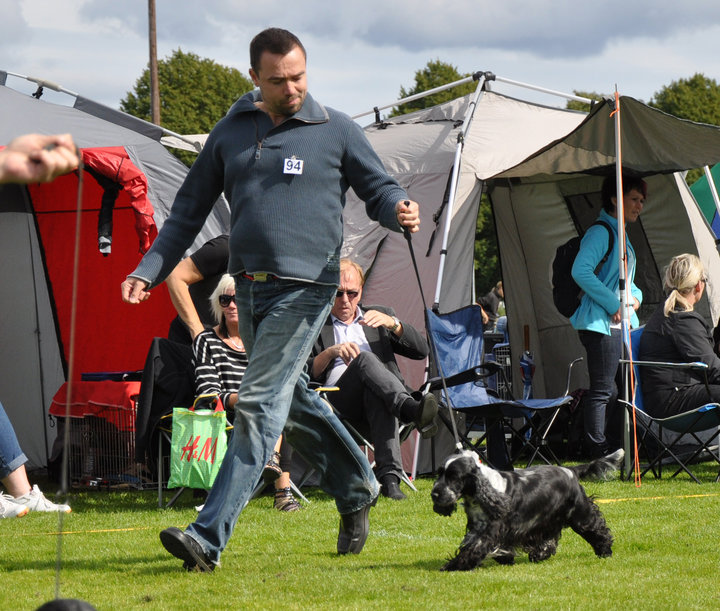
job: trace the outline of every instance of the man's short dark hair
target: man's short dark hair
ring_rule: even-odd
[[[256,74],[259,72],[260,58],[263,52],[267,51],[273,54],[286,55],[296,46],[300,48],[306,58],[307,56],[306,51],[300,40],[293,34],[285,29],[277,28],[267,28],[255,36],[250,44],[250,61],[251,67]]]

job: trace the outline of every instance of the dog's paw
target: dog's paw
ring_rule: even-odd
[[[467,570],[467,568],[462,567],[459,562],[457,557],[454,557],[447,562],[441,569],[443,571],[452,571]]]
[[[490,553],[489,552],[488,557],[494,559],[498,563],[502,565],[513,565],[515,562],[515,552],[511,549],[505,549],[498,547]]]
[[[498,564],[505,565],[515,565],[515,555],[500,555],[498,556],[494,556],[493,558]]]

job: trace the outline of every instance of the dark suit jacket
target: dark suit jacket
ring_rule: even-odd
[[[398,337],[385,328],[363,327],[364,332],[370,346],[371,351],[378,356],[383,364],[405,384],[395,358],[395,353],[417,361],[426,358],[429,352],[428,342],[418,330],[403,321],[403,337]],[[333,325],[331,317],[328,317],[313,348],[311,355],[308,361],[308,372],[314,382],[323,383],[332,364],[332,361],[319,377],[312,377],[312,364],[315,356],[327,348],[335,344]],[[396,315],[392,308],[377,305],[367,306],[359,305],[361,311],[376,310],[391,316]]]
[[[636,358],[640,360],[682,362],[703,362],[708,365],[707,376],[710,384],[720,384],[720,359],[713,351],[713,343],[711,330],[700,314],[694,311],[672,313],[666,318],[663,313],[662,302],[646,324],[641,338],[639,353]],[[647,366],[641,369],[642,387],[646,400],[655,393],[669,392],[675,388],[704,383],[705,379],[703,374],[697,371]]]

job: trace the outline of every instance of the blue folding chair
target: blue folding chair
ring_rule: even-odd
[[[641,471],[640,478],[651,470],[655,478],[661,478],[663,462],[671,461],[679,466],[671,478],[684,471],[696,482],[701,482],[691,471],[689,466],[707,454],[720,464],[720,450],[717,444],[717,434],[720,426],[720,404],[709,403],[687,412],[664,418],[655,418],[645,411],[640,380],[642,367],[647,366],[702,370],[707,385],[707,364],[702,362],[681,363],[645,361],[622,359],[621,362],[627,365],[632,364],[635,383],[634,394],[634,402],[620,399],[621,403],[626,407],[631,423],[634,412],[638,435],[638,445],[650,462]],[[632,355],[638,355],[643,326],[631,331]],[[672,431],[677,435],[669,444],[664,441],[663,431]],[[682,451],[683,444],[689,440],[694,441],[689,455]],[[716,434],[704,440],[697,434],[714,430]],[[633,455],[630,473],[634,470],[635,457]],[[720,481],[720,470],[715,481]],[[716,444],[711,446],[713,439]]]
[[[465,433],[460,435],[462,446],[480,452],[480,446],[487,441],[487,422],[501,418],[519,449],[510,459],[512,463],[524,452],[529,452],[528,466],[538,458],[549,464],[561,463],[547,442],[547,436],[562,406],[570,403],[574,399],[569,394],[570,372],[574,364],[583,359],[577,359],[571,363],[568,375],[568,386],[563,396],[550,399],[533,399],[521,400],[499,397],[488,385],[488,380],[494,376],[503,376],[503,366],[493,361],[483,362],[483,334],[481,308],[475,304],[444,314],[438,314],[426,308],[426,324],[431,343],[431,364],[436,370],[436,376],[428,380],[426,391],[441,391],[441,403],[466,417]],[[440,409],[439,414],[445,426],[452,427],[445,409]],[[472,431],[480,433],[473,441],[468,434]],[[514,422],[522,422],[519,427]]]

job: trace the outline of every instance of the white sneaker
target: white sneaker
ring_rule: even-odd
[[[66,504],[56,504],[49,501],[40,490],[37,485],[34,485],[31,491],[26,494],[16,498],[6,495],[3,497],[22,507],[26,507],[30,511],[71,513],[71,507]]]
[[[28,507],[11,502],[6,495],[0,495],[0,519],[16,517],[20,517],[26,515],[29,511]]]

